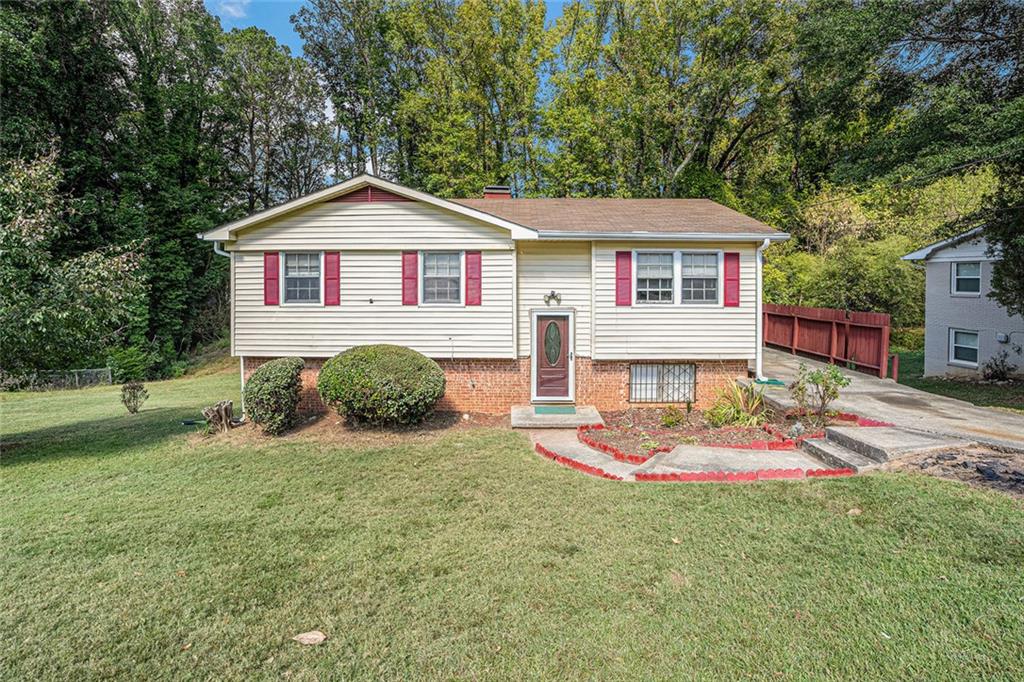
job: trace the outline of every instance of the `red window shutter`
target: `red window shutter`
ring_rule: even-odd
[[[466,305],[481,305],[482,268],[481,267],[481,252],[477,251],[467,251],[465,254],[465,259],[466,281],[465,285]]]
[[[280,254],[276,252],[264,252],[264,305],[278,305],[280,296]]]
[[[617,251],[615,259],[616,270],[615,281],[615,301],[617,306],[630,306],[632,301],[632,252],[628,251]]]
[[[733,252],[724,253],[724,305],[731,307],[739,306],[740,296],[740,280],[739,253]]]
[[[324,304],[330,306],[335,306],[340,305],[340,252],[324,252]]]
[[[414,251],[402,252],[402,305],[417,305],[418,301],[418,253]]]

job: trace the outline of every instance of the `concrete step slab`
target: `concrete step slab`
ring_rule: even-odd
[[[534,405],[518,405],[511,408],[511,427],[516,428],[528,428],[532,429],[543,428],[558,429],[575,428],[583,425],[604,424],[603,418],[594,406],[575,406],[575,414],[537,414]]]
[[[970,446],[973,442],[948,436],[911,431],[897,427],[860,427],[834,426],[825,428],[826,438],[830,441],[864,456],[877,462],[885,462],[898,457],[938,450],[960,448]]]
[[[823,438],[821,439],[810,439],[803,442],[802,447],[804,451],[820,460],[830,467],[835,468],[850,468],[857,472],[877,466],[878,462],[834,442]]]

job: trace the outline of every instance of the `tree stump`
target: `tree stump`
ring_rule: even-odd
[[[228,431],[232,427],[233,409],[233,402],[225,400],[219,402],[213,406],[202,409],[202,413],[210,429],[222,432]]]

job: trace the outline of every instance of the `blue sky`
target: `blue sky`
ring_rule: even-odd
[[[203,0],[210,13],[219,17],[224,30],[254,26],[263,29],[276,38],[278,42],[287,45],[295,55],[302,54],[302,41],[291,25],[290,18],[303,5],[303,0]],[[547,17],[549,22],[561,15],[562,3],[550,2],[547,8]]]

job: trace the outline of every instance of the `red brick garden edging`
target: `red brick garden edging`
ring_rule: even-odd
[[[568,457],[560,455],[538,443],[535,444],[535,451],[543,456],[563,465],[580,471],[589,475],[612,480],[623,481],[622,477],[607,472],[600,468],[591,466]]]

